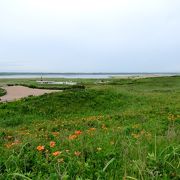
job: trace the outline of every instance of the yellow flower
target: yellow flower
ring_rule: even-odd
[[[99,147],[98,146],[97,150],[100,151],[103,149]]]
[[[136,124],[131,127],[134,129],[139,128],[141,126],[138,124]]]
[[[60,163],[64,163],[64,159],[62,158],[57,160],[59,164]]]
[[[169,114],[168,119],[170,121],[175,121],[176,120],[176,116],[172,114]]]
[[[113,145],[116,143],[113,141],[111,141],[110,144]]]

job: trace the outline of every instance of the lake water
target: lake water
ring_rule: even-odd
[[[65,73],[46,73],[40,74],[42,73],[0,73],[0,79],[10,79],[29,78],[41,78],[41,76],[44,78],[69,78],[76,79],[74,78],[85,79],[105,79],[113,77],[129,77],[146,76],[166,76],[175,75],[179,75],[179,73],[111,73],[91,73],[93,74],[89,73],[85,74],[85,73]]]

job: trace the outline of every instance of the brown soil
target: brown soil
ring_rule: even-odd
[[[7,92],[7,94],[1,97],[0,98],[0,102],[8,102],[17,100],[22,98],[27,97],[31,95],[34,96],[38,96],[42,95],[46,93],[51,93],[61,91],[59,90],[52,90],[36,89],[32,89],[27,87],[21,86],[7,86],[9,87],[4,87],[4,88]]]

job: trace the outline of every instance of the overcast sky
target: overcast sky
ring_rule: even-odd
[[[9,71],[18,72],[113,72],[180,72],[180,0],[0,0],[0,72],[5,72]]]

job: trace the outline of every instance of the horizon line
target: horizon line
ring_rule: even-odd
[[[161,73],[168,74],[179,74],[180,72],[167,72],[169,71],[161,72],[162,71],[156,72],[39,72],[41,71],[37,72],[15,72],[17,71],[12,72],[4,71],[5,72],[0,72],[0,74],[8,74],[6,73],[12,74],[16,73],[17,74],[26,74],[24,73],[29,74],[157,74]]]

